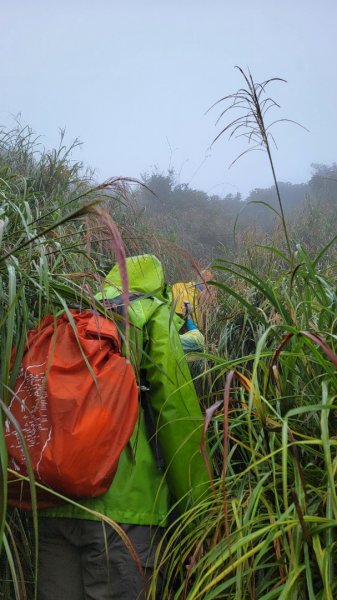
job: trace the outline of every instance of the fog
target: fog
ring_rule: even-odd
[[[14,0],[2,6],[0,50],[2,90],[0,104],[0,124],[12,127],[14,116],[20,114],[21,122],[32,127],[47,148],[58,144],[59,129],[65,127],[67,144],[78,137],[83,144],[73,156],[95,169],[97,180],[118,175],[137,177],[156,168],[164,172],[173,167],[178,181],[213,194],[223,195],[239,192],[245,196],[255,187],[268,187],[273,183],[270,168],[264,153],[250,153],[228,168],[235,157],[247,148],[245,140],[228,140],[228,135],[212,146],[212,141],[221,128],[215,125],[221,107],[206,111],[215,101],[243,86],[243,81],[235,65],[250,69],[255,81],[261,82],[272,77],[283,77],[288,83],[271,83],[269,93],[281,107],[268,114],[270,121],[284,118],[298,121],[310,131],[286,122],[274,125],[273,133],[278,147],[273,149],[278,180],[300,183],[310,179],[311,163],[331,163],[336,161],[335,138],[337,123],[335,100],[337,93],[335,76],[337,3],[327,0],[324,4],[309,0],[274,2],[266,1],[174,0],[113,1],[59,0],[56,4],[39,1]]]

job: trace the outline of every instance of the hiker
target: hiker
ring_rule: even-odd
[[[200,442],[203,419],[175,323],[170,310],[170,297],[164,282],[163,270],[160,262],[153,254],[126,258],[129,292],[136,293],[136,298],[130,301],[128,313],[131,324],[130,358],[142,387],[148,389],[149,410],[143,407],[130,442],[122,453],[114,480],[106,493],[95,498],[87,498],[78,502],[91,512],[72,504],[39,511],[39,541],[38,600],[139,600],[144,598],[151,578],[156,550],[167,525],[170,506],[177,502],[182,511],[201,497],[208,488],[208,477],[205,464],[200,452]],[[102,291],[97,297],[108,306],[110,300],[120,298],[122,287],[120,268],[116,264],[106,277]],[[137,564],[120,532],[101,519],[99,514],[117,523],[133,545],[144,573],[142,578]],[[156,433],[151,432],[151,419]]]
[[[204,336],[199,329],[197,325],[193,319],[193,310],[192,306],[189,302],[185,302],[184,305],[185,314],[180,316],[184,319],[183,325],[179,331],[181,341],[184,353],[187,355],[187,360],[189,361],[193,360],[193,353],[197,353],[204,352],[205,348],[205,340]]]
[[[179,331],[180,337],[184,352],[187,354],[187,360],[190,361],[194,359],[193,354],[196,353],[204,352],[205,348],[205,339],[202,330],[204,326],[203,301],[202,300],[207,292],[210,295],[205,283],[207,279],[211,278],[210,271],[203,271],[197,281],[175,283],[172,287],[172,295],[175,312],[182,320],[182,325]]]

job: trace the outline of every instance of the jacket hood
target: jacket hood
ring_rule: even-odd
[[[148,254],[131,257],[126,258],[126,267],[128,279],[129,292],[139,292],[143,294],[152,294],[161,300],[166,301],[168,300],[164,279],[164,275],[162,266],[159,260],[156,256]],[[122,293],[122,280],[119,266],[117,263],[107,275],[103,286],[104,294],[107,298],[111,298]]]

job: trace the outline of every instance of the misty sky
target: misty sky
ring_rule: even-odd
[[[270,113],[269,121],[281,118],[293,119],[308,128],[309,132],[289,123],[276,124],[273,133],[279,149],[273,151],[278,180],[298,183],[307,181],[311,174],[311,163],[331,163],[337,161],[336,141],[337,125],[337,80],[335,70],[337,55],[337,0],[202,0],[49,0],[12,0],[1,5],[0,65],[1,72],[0,125],[13,126],[12,116],[21,113],[21,123],[30,125],[48,149],[57,144],[60,128],[66,127],[68,143],[78,136],[84,145],[73,156],[96,170],[96,178],[100,180],[119,175],[137,178],[156,167],[161,171],[174,167],[179,182],[222,196],[240,191],[245,197],[252,188],[271,186],[272,180],[266,155],[260,152],[249,153],[228,170],[229,165],[247,146],[244,140],[228,140],[228,136],[209,148],[220,127],[214,125],[220,111],[220,106],[205,114],[207,109],[220,98],[242,87],[243,81],[235,66],[248,67],[257,83],[272,77],[283,77],[288,83],[272,83],[268,92],[282,107]]]

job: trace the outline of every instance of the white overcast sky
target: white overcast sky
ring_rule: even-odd
[[[48,149],[57,144],[60,128],[66,127],[68,142],[79,136],[84,145],[73,156],[96,170],[96,178],[100,180],[119,175],[136,178],[157,166],[160,172],[174,166],[179,182],[222,196],[239,191],[245,196],[251,189],[272,185],[270,169],[265,155],[259,152],[250,153],[228,170],[231,161],[247,147],[245,141],[223,139],[210,149],[211,142],[220,129],[214,126],[220,107],[206,114],[207,109],[221,97],[237,90],[244,83],[234,65],[248,68],[258,83],[272,77],[283,77],[288,83],[272,83],[269,93],[281,106],[270,117],[295,119],[309,129],[309,133],[292,124],[282,123],[275,126],[274,135],[278,145],[274,158],[278,179],[295,183],[308,181],[311,174],[311,163],[321,162],[328,164],[337,161],[337,76],[337,0],[109,0],[2,0],[0,15],[1,28],[0,45],[0,125],[13,125],[12,116],[21,113],[21,123],[30,125]]]

